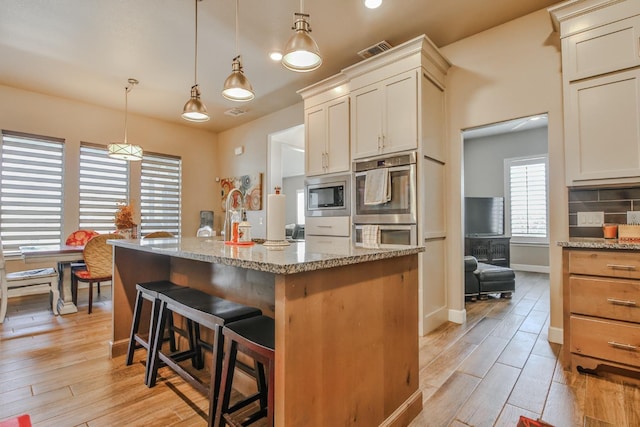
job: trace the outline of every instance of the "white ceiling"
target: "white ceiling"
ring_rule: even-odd
[[[311,73],[294,73],[269,59],[267,53],[274,49],[282,49],[292,32],[293,13],[299,11],[301,5],[295,0],[240,0],[240,46],[245,72],[256,93],[256,98],[245,105],[225,100],[220,94],[224,80],[231,71],[231,61],[235,54],[235,2],[231,0],[204,0],[199,3],[198,44],[198,77],[203,99],[213,119],[208,122],[196,124],[182,121],[180,115],[194,80],[194,42],[195,0],[0,0],[0,84],[22,88],[117,109],[124,110],[124,88],[130,76],[141,82],[129,95],[129,111],[219,132],[301,101],[295,91],[332,75],[360,60],[356,52],[383,40],[395,45],[425,33],[439,47],[559,2],[555,0],[385,0],[379,9],[366,9],[361,0],[307,0],[303,8],[311,17],[312,34],[318,44],[324,59],[323,67]],[[234,107],[244,108],[248,113],[237,117],[225,116],[224,111]]]
[[[468,129],[463,132],[463,136],[465,140],[505,134],[513,132],[523,131],[541,127],[548,126],[548,117],[546,113],[538,115],[510,120],[479,127]]]

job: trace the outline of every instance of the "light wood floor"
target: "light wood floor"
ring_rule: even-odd
[[[425,408],[410,426],[515,426],[520,415],[543,419],[557,427],[572,426],[640,426],[640,389],[611,381],[562,370],[558,358],[560,346],[548,343],[546,334],[549,320],[549,297],[548,276],[543,274],[517,273],[517,290],[511,300],[491,299],[467,304],[467,323],[463,325],[447,324],[420,340],[420,381]],[[16,298],[10,301],[7,319],[0,327],[0,420],[28,412],[35,426],[191,426],[206,425],[207,400],[167,369],[163,369],[157,386],[150,390],[142,382],[144,366],[139,359],[131,366],[124,366],[124,357],[108,359],[108,342],[111,331],[111,302],[107,286],[94,305],[94,314],[86,315],[86,294],[80,294],[80,311],[76,314],[55,317],[47,307],[47,296],[39,295]]]

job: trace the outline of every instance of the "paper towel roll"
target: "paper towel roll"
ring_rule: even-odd
[[[285,227],[286,197],[282,194],[268,194],[267,215],[267,241],[280,241],[285,240]]]

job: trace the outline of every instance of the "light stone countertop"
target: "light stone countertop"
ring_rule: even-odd
[[[571,238],[567,241],[561,241],[557,242],[557,245],[565,248],[588,249],[598,249],[621,250],[640,250],[640,242],[621,242],[617,239],[591,238]]]
[[[257,243],[251,246],[227,245],[219,238],[205,238],[189,237],[182,238],[126,240],[122,239],[108,241],[115,246],[169,256],[227,265],[278,274],[291,274],[403,256],[416,254],[425,250],[423,246],[403,246],[368,249],[347,245],[316,244],[311,242],[295,242],[283,247],[268,247]]]

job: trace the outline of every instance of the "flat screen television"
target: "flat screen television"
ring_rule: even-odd
[[[465,235],[504,235],[504,197],[465,197]]]

